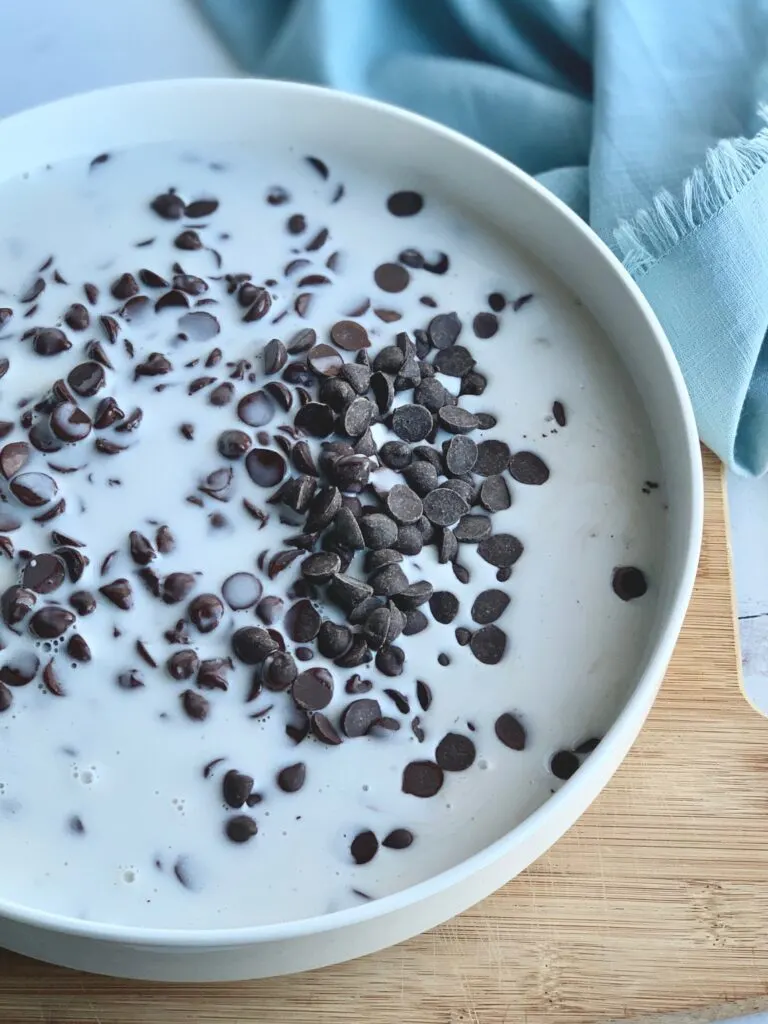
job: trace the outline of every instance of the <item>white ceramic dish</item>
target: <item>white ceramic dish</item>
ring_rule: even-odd
[[[606,784],[634,741],[652,704],[680,629],[694,580],[702,523],[701,467],[695,425],[681,375],[665,337],[643,297],[610,252],[575,215],[523,173],[476,144],[444,128],[394,108],[314,88],[264,81],[189,80],[128,86],[69,99],[10,118],[0,124],[0,177],[4,179],[47,163],[150,142],[258,142],[266,138],[300,138],[308,150],[336,151],[368,161],[392,164],[392,153],[408,154],[408,165],[435,177],[450,173],[452,191],[553,271],[581,299],[613,343],[642,400],[658,441],[670,508],[656,620],[634,691],[600,746],[571,781],[513,831],[455,867],[399,893],[351,909],[308,920],[235,929],[169,931],[83,922],[0,901],[0,944],[24,954],[84,970],[133,977],[181,981],[224,980],[273,975],[314,968],[369,953],[431,927],[477,902],[529,865],[567,830]]]

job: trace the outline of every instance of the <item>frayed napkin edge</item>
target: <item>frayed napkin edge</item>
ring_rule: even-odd
[[[659,190],[649,208],[639,210],[632,219],[621,220],[612,235],[620,258],[628,272],[637,281],[687,236],[709,221],[727,204],[732,201],[768,162],[768,128],[763,128],[752,138],[741,137],[722,141],[706,153],[703,167],[697,167],[683,183],[679,199],[666,189]],[[760,109],[760,116],[768,122],[768,106]]]

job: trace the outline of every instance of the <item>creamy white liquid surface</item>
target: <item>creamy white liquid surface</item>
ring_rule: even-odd
[[[80,403],[90,413],[110,393],[126,413],[140,405],[145,415],[127,450],[112,458],[94,453],[92,437],[50,459],[88,468],[57,477],[68,511],[49,525],[26,522],[12,537],[16,550],[48,551],[51,528],[84,540],[90,562],[81,581],[48,596],[65,606],[68,593],[124,576],[133,581],[134,609],[125,613],[104,601],[75,627],[88,640],[94,660],[77,666],[60,651],[55,662],[66,696],[53,696],[37,681],[13,690],[13,706],[0,716],[0,900],[92,921],[174,928],[244,926],[320,915],[403,889],[460,862],[518,824],[561,785],[548,770],[552,753],[605,733],[631,691],[652,627],[665,526],[664,489],[642,489],[659,478],[659,462],[646,416],[608,341],[574,296],[491,227],[429,195],[417,217],[395,218],[385,209],[388,194],[413,182],[380,180],[366,168],[331,165],[327,182],[296,153],[169,145],[118,152],[89,170],[87,159],[41,170],[0,186],[0,303],[16,314],[0,333],[0,352],[12,365],[0,384],[1,418],[19,420],[18,402],[37,398],[81,360],[87,340],[99,337],[115,367],[99,395]],[[403,318],[386,324],[371,311],[360,317],[375,348],[393,343],[396,331],[424,328],[436,311],[418,302],[426,294],[465,323],[461,337],[489,382],[484,394],[461,404],[499,417],[491,436],[542,455],[552,474],[543,487],[510,483],[514,504],[493,517],[494,532],[511,531],[526,547],[505,585],[469,544],[460,549],[472,580],[463,587],[430,547],[402,564],[408,575],[459,595],[462,607],[455,621],[397,641],[406,653],[405,672],[393,681],[369,666],[347,671],[327,663],[336,683],[328,714],[335,721],[350,699],[343,684],[355,671],[372,680],[383,709],[402,723],[400,732],[324,746],[310,737],[297,747],[285,734],[291,696],[266,692],[246,705],[251,669],[236,662],[227,692],[208,692],[212,710],[206,722],[191,721],[180,708],[179,693],[191,684],[174,682],[162,668],[172,650],[161,636],[184,612],[153,599],[137,581],[126,541],[131,529],[155,536],[150,522],[169,524],[177,549],[152,564],[160,572],[201,572],[196,593],[219,592],[225,577],[242,569],[259,575],[266,594],[283,595],[298,571],[298,562],[272,582],[255,567],[261,550],[278,551],[287,532],[275,513],[262,531],[241,509],[242,496],[264,506],[265,496],[237,462],[232,500],[224,505],[206,497],[204,510],[185,501],[206,474],[225,464],[215,449],[220,431],[238,424],[233,406],[214,409],[203,391],[188,397],[183,363],[221,345],[226,362],[250,359],[261,382],[235,382],[237,398],[263,384],[259,353],[266,342],[311,325],[326,342],[329,328],[364,297]],[[117,275],[147,266],[169,279],[174,259],[190,274],[251,273],[256,283],[276,278],[271,314],[250,324],[221,281],[210,286],[222,332],[212,340],[179,342],[176,308],[124,325],[116,345],[106,342],[95,318],[120,306],[108,290]],[[448,773],[438,796],[423,800],[400,792],[404,764],[433,756],[436,744],[450,730],[472,736],[478,757],[468,771]],[[454,637],[455,626],[473,627],[469,608],[480,590],[500,585],[512,602],[499,621],[511,641],[498,666],[483,666]],[[74,347],[55,358],[37,357],[19,335],[31,326],[57,326],[71,301],[82,302],[85,280],[101,289],[87,332],[66,331]],[[221,780],[229,767],[251,774],[264,801],[251,811],[260,831],[251,841],[238,846],[225,838]],[[407,290],[390,296],[374,287],[372,271],[407,247],[450,254],[450,271],[442,276],[414,270]],[[214,196],[221,206],[201,224],[160,220],[148,202],[172,185],[186,200]],[[348,848],[357,831],[372,829],[380,840],[394,827],[410,828],[416,839],[408,850],[380,849],[370,864],[355,866]],[[508,305],[492,340],[475,339],[470,325],[492,291],[535,297],[516,313]],[[258,623],[251,609],[227,613],[216,632],[191,637],[200,657],[227,656],[232,628]],[[610,587],[616,565],[639,565],[650,582],[644,599],[622,603]],[[293,311],[297,278],[316,269],[334,279],[332,287],[318,287],[306,320]],[[494,735],[494,720],[504,711],[516,713],[528,731],[525,751],[510,751]],[[131,367],[153,351],[164,351],[175,365],[168,377],[131,380]],[[221,271],[211,251],[174,251],[171,240],[187,224],[222,255]],[[276,770],[304,761],[307,783],[289,795],[275,785]],[[51,255],[36,313],[25,320],[20,297]],[[147,686],[126,692],[115,684],[118,672],[140,669]],[[381,690],[393,685],[410,699],[411,715],[401,715]],[[435,698],[427,714],[419,712],[415,680],[427,681]],[[18,582],[19,562],[0,559],[0,588]],[[283,225],[295,211],[307,216],[308,232],[291,237]],[[31,642],[2,627],[3,657]],[[331,237],[318,252],[296,252],[323,226]],[[264,196],[276,184],[291,192],[291,202],[272,207]],[[282,268],[299,253],[313,264],[286,280]],[[140,638],[161,666],[153,672],[135,654]],[[555,399],[567,410],[567,427],[558,428],[551,415]],[[419,713],[427,738],[419,745],[409,726]],[[207,516],[221,511],[232,525],[213,530]],[[194,444],[178,434],[184,420],[195,424]],[[46,456],[34,451],[28,470],[45,470]],[[323,267],[334,251],[341,253],[336,274]],[[228,377],[225,364],[195,373]],[[274,711],[257,721],[248,716],[271,703]],[[123,336],[136,347],[133,361],[124,353]],[[68,828],[73,815],[82,819],[82,834]],[[117,550],[106,577],[100,563]],[[203,766],[224,758],[205,780]],[[153,394],[157,381],[179,385]],[[26,436],[19,425],[4,443]],[[330,204],[339,181],[346,195]],[[181,863],[188,886],[173,871]],[[69,284],[52,281],[55,268]]]

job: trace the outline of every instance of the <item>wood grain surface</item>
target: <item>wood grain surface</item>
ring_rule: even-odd
[[[705,539],[695,596],[663,691],[634,750],[611,784],[572,831],[530,869],[488,900],[446,925],[395,948],[346,965],[300,976],[250,983],[177,987],[90,977],[0,953],[0,1023],[5,1024],[167,1024],[219,1022],[429,1024],[588,1024],[698,1008],[740,999],[753,1011],[768,991],[768,722],[749,709],[740,692],[722,471],[713,457],[706,455],[707,507]]]

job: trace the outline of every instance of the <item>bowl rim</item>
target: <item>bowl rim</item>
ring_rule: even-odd
[[[319,916],[274,923],[223,928],[160,928],[86,921],[0,899],[0,919],[69,936],[116,943],[128,943],[147,948],[232,948],[316,936],[383,918],[437,896],[488,868],[535,834],[548,819],[556,817],[578,789],[593,789],[595,777],[606,776],[597,786],[598,792],[607,784],[616,766],[610,767],[615,748],[629,725],[639,717],[642,728],[674,649],[693,590],[703,527],[703,480],[697,427],[683,376],[666,335],[643,294],[612,251],[576,213],[519,167],[471,138],[430,119],[388,103],[326,87],[281,80],[229,77],[213,78],[194,77],[140,82],[86,91],[24,110],[2,120],[0,135],[8,126],[15,128],[33,114],[45,112],[62,119],[72,115],[69,109],[92,97],[135,95],[138,99],[164,93],[198,90],[322,98],[342,110],[356,107],[406,123],[470,152],[476,160],[490,162],[515,180],[519,186],[558,212],[565,229],[579,233],[601,258],[605,272],[616,276],[642,315],[647,330],[660,353],[675,394],[684,428],[688,460],[688,479],[682,482],[690,492],[690,524],[679,576],[671,588],[668,614],[654,628],[658,635],[632,693],[594,753],[560,789],[510,831],[452,867],[400,891],[357,906]]]

